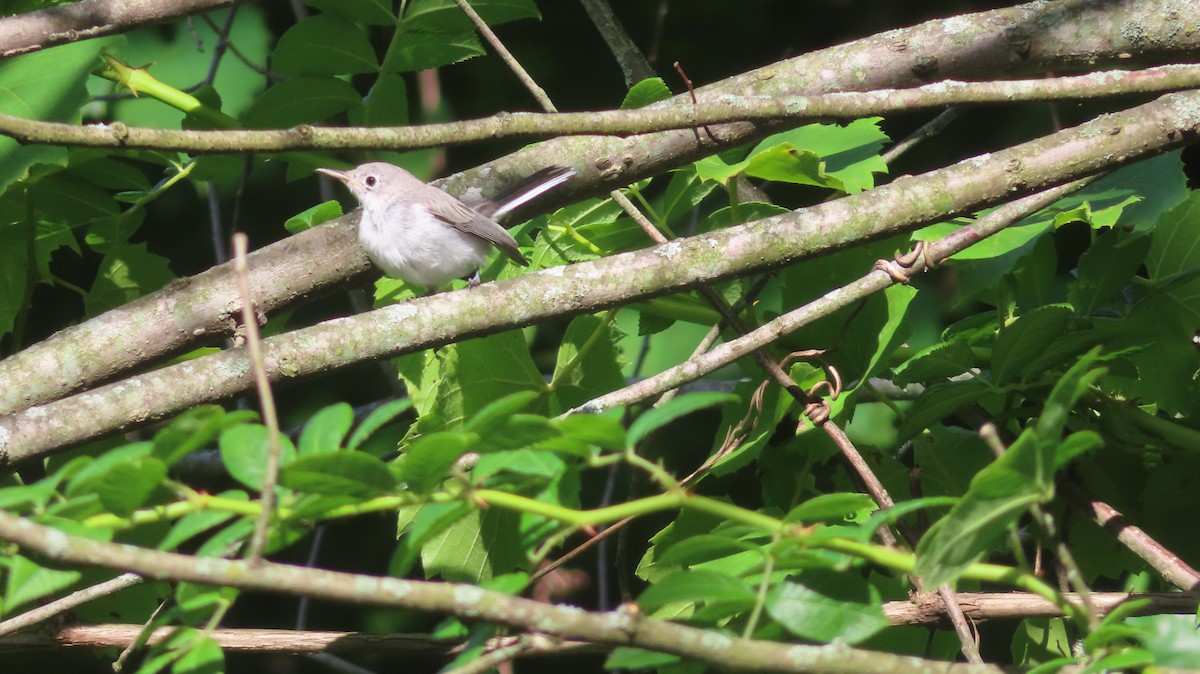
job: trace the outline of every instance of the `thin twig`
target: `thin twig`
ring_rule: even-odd
[[[455,0],[456,3],[472,22],[497,53],[534,97],[546,112],[556,112],[557,110],[546,93],[532,78],[507,49],[495,34],[469,4],[468,0]]]
[[[1200,590],[1200,573],[1144,531],[1128,522],[1121,513],[1102,501],[1096,499],[1080,486],[1072,482],[1063,482],[1059,488],[1072,504],[1088,515],[1100,526],[1116,536],[1117,540],[1158,572],[1168,582],[1186,591]]]
[[[627,89],[643,80],[654,77],[654,72],[648,61],[630,37],[613,12],[607,0],[579,0],[609,48],[622,71]]]
[[[957,117],[961,114],[963,108],[955,107],[950,107],[881,154],[883,161],[889,165],[920,142],[936,136]]]
[[[395,150],[421,149],[508,138],[566,135],[630,135],[748,121],[771,122],[786,120],[798,123],[815,119],[851,119],[949,105],[1046,100],[1079,100],[1124,94],[1157,93],[1196,88],[1200,83],[1200,65],[1171,65],[1136,71],[1105,71],[1063,78],[990,82],[945,82],[913,88],[824,94],[809,96],[751,96],[734,92],[706,94],[701,105],[686,105],[680,99],[631,110],[553,113],[510,113],[472,120],[411,126],[341,128],[303,125],[290,129],[171,130],[129,126],[121,122],[83,125],[35,120],[0,114],[0,133],[25,143],[130,149],[154,149],[198,154],[352,149]],[[731,142],[723,129],[721,142]]]
[[[257,316],[251,293],[247,259],[248,237],[239,231],[233,238],[236,271],[242,303],[242,317],[246,341],[260,402],[264,423],[268,432],[266,465],[262,481],[260,498],[261,509],[247,554],[247,560],[253,564],[260,562],[267,542],[274,506],[274,494],[277,482],[280,459],[280,434],[277,413],[263,356]]]
[[[137,574],[128,573],[80,590],[8,619],[0,622],[0,636],[8,634],[43,622],[54,616],[96,599],[109,595],[142,582],[143,578]]]

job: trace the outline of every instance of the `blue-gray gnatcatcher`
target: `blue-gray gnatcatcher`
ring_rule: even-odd
[[[478,284],[478,272],[494,245],[517,264],[528,265],[515,240],[497,220],[558,186],[575,174],[572,169],[560,167],[542,169],[514,186],[494,200],[469,206],[446,192],[423,182],[402,168],[387,163],[373,162],[345,171],[321,168],[317,171],[343,182],[360,202],[362,211],[358,238],[372,261],[388,275],[433,290],[455,279],[471,276],[471,285]]]

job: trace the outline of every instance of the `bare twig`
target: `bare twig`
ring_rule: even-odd
[[[942,130],[961,114],[962,109],[957,107],[950,107],[881,154],[884,162],[890,164],[917,144],[940,134]]]
[[[247,553],[247,559],[252,563],[260,562],[269,536],[270,523],[274,513],[274,494],[277,483],[281,449],[279,440],[280,434],[277,414],[263,355],[262,345],[258,327],[259,321],[250,290],[250,279],[247,257],[248,237],[239,231],[233,237],[235,264],[242,303],[242,317],[247,347],[261,406],[263,421],[268,433],[266,465],[262,479],[260,499],[261,511]]]
[[[467,0],[455,0],[456,3],[472,22],[501,58],[517,76],[545,111],[549,112],[556,112],[556,109],[546,93],[531,77],[471,6]]]
[[[52,617],[91,601],[114,593],[143,581],[142,577],[132,573],[126,573],[111,579],[77,591],[66,596],[0,622],[0,637],[43,622]]]
[[[884,89],[866,92],[846,92],[807,96],[756,96],[737,93],[706,94],[704,89],[693,90],[697,105],[678,105],[691,100],[691,96],[637,109],[557,113],[543,93],[539,101],[547,113],[507,113],[491,117],[447,123],[391,127],[318,127],[303,125],[290,129],[260,130],[231,129],[209,130],[177,130],[131,127],[121,122],[85,125],[41,121],[0,114],[0,133],[25,143],[93,147],[154,149],[195,154],[369,149],[382,150],[408,150],[458,145],[507,138],[610,134],[627,135],[683,129],[711,128],[706,143],[729,141],[715,125],[743,122],[798,122],[822,119],[852,119],[901,111],[978,103],[1048,100],[1075,100],[1135,93],[1159,93],[1200,87],[1200,65],[1168,65],[1140,71],[1107,71],[1072,77],[986,82],[944,82],[907,89]]]
[[[613,12],[607,0],[581,0],[582,5],[605,41],[622,71],[627,89],[643,80],[654,77],[654,72],[646,58],[635,44]]]
[[[1076,506],[1106,530],[1115,535],[1117,539],[1136,555],[1145,561],[1169,582],[1186,591],[1200,590],[1200,573],[1141,529],[1128,522],[1120,512],[1089,494],[1080,486],[1071,482],[1065,482],[1060,485],[1061,492]]]

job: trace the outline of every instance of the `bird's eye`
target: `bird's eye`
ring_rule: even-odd
[[[365,185],[369,188],[373,188],[377,183],[377,178],[374,176],[367,176],[364,181]]]

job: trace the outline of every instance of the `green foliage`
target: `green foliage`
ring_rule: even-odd
[[[648,615],[755,639],[849,644],[932,657],[953,657],[954,640],[888,624],[883,602],[907,599],[914,573],[925,585],[1042,587],[1026,560],[1053,545],[1034,516],[1054,518],[1088,585],[1158,590],[1142,562],[1065,505],[1056,486],[1064,478],[1113,503],[1187,560],[1200,553],[1200,543],[1178,515],[1181,497],[1200,489],[1196,329],[1200,324],[1200,197],[1188,191],[1177,152],[1119,170],[953,257],[938,271],[811,320],[762,351],[785,369],[846,433],[897,504],[884,512],[847,469],[838,444],[748,356],[707,378],[718,388],[599,415],[561,415],[640,378],[688,360],[697,342],[719,323],[718,344],[736,336],[699,292],[689,291],[563,321],[462,340],[393,360],[404,394],[362,411],[335,399],[372,391],[359,370],[345,389],[304,384],[280,407],[300,428],[279,433],[280,465],[267,554],[296,553],[317,527],[386,520],[383,540],[365,540],[346,567],[537,594],[530,576],[585,534],[634,516],[621,557],[635,560],[637,608]],[[238,57],[226,56],[209,81],[218,35],[206,20],[58,47],[0,62],[0,113],[70,123],[109,121],[165,128],[285,128],[303,124],[379,126],[438,120],[457,114],[450,104],[431,112],[419,71],[447,68],[488,52],[453,0],[305,0],[313,15],[273,33],[263,7],[243,6],[229,28]],[[246,158],[143,151],[67,149],[0,139],[0,334],[15,351],[32,339],[123,306],[213,262],[180,259],[207,218],[190,204],[242,194],[262,241],[311,228],[343,214],[338,201],[286,203],[278,184],[350,158],[317,152]],[[140,436],[93,443],[0,477],[0,508],[73,534],[201,556],[240,557],[257,524],[270,434],[256,413],[203,404]],[[793,128],[629,185],[623,191],[667,237],[700,235],[875,187],[886,173],[884,119]],[[1093,670],[1193,664],[1197,649],[1191,622],[1133,617],[1129,606],[1091,624],[1079,618],[1025,619],[1008,645],[1017,666],[1081,663]],[[982,212],[884,240],[862,242],[752,278],[728,279],[710,286],[753,328],[861,278],[877,259],[957,230]],[[612,199],[592,197],[513,228],[531,270],[498,260],[483,271],[489,280],[645,249],[651,239]],[[172,633],[142,651],[140,672],[224,672],[224,655],[207,631],[240,605],[238,591],[183,583],[154,622]],[[4,616],[97,581],[97,574],[9,547],[0,558]],[[170,586],[151,583],[82,610],[88,620],[146,621]],[[609,668],[699,671],[700,665],[677,656],[619,647],[608,658]],[[489,25],[541,17],[533,0],[471,0]],[[450,621],[430,633],[468,638],[455,664],[473,663],[496,628]],[[657,76],[624,91],[623,108],[636,109],[672,96]],[[401,161],[420,175],[433,172],[435,154],[363,153],[352,158]],[[916,556],[880,545],[876,531],[886,525],[913,536]],[[380,303],[409,298],[414,289],[384,278],[375,289]],[[34,294],[66,295],[42,325]],[[634,486],[627,496],[600,501],[609,480]],[[990,577],[983,561],[1012,567],[1007,578]],[[296,311],[281,331],[315,318]]]

